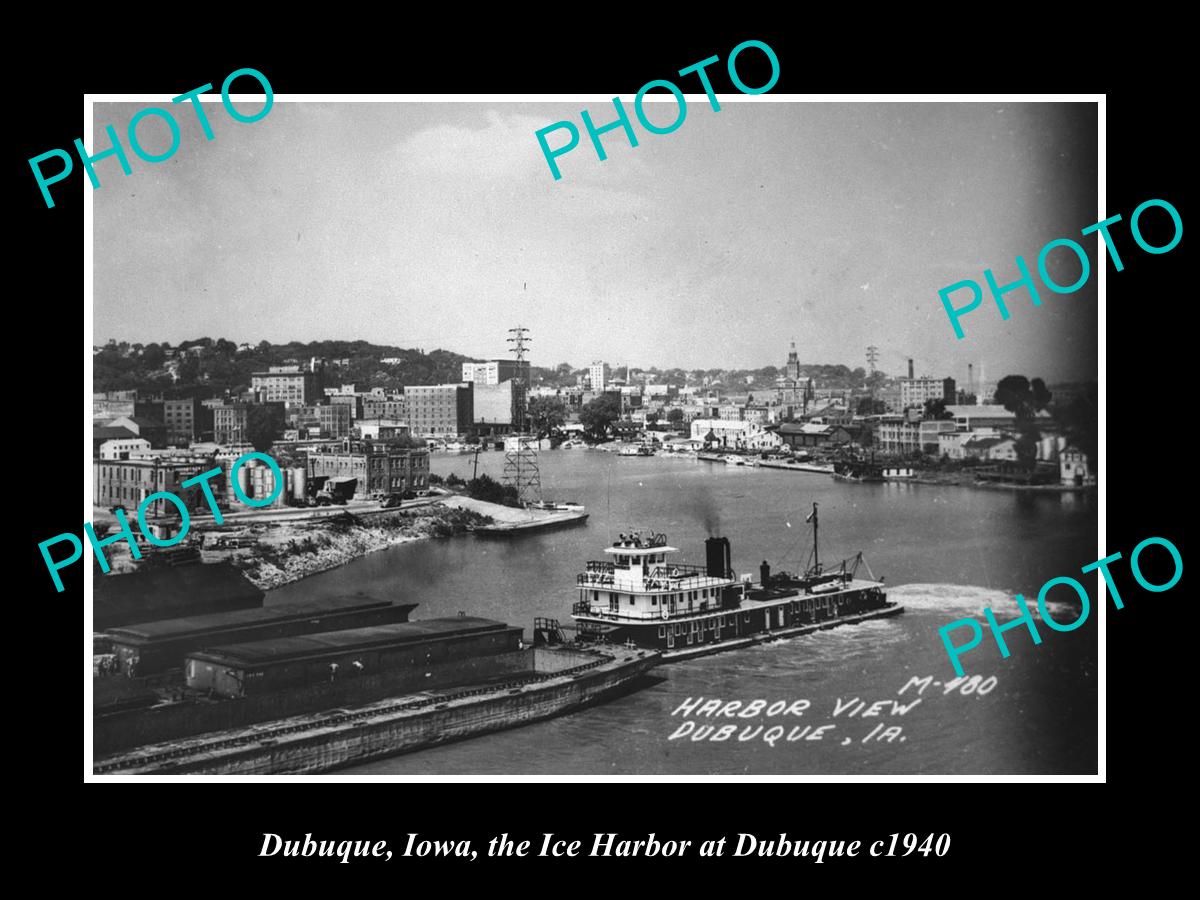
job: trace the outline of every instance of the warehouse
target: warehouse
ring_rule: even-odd
[[[346,597],[337,597],[301,604],[285,604],[149,622],[112,629],[109,633],[121,670],[130,675],[144,676],[182,667],[188,654],[205,647],[236,644],[351,628],[405,622],[417,604],[395,604],[361,595]]]
[[[186,667],[187,685],[198,690],[211,690],[223,696],[236,697],[376,675],[386,671],[410,669],[422,676],[431,668],[520,649],[522,629],[494,620],[462,616],[290,637],[218,647],[189,654]]]

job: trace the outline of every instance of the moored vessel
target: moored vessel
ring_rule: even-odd
[[[820,561],[817,539],[819,521],[816,502],[807,521],[813,525],[812,565],[801,575],[773,571],[764,560],[756,583],[750,574],[739,575],[732,569],[729,539],[711,536],[706,542],[706,566],[673,563],[668,556],[678,552],[662,533],[640,532],[624,534],[604,551],[610,559],[587,562],[585,571],[577,576],[578,599],[571,610],[579,641],[633,645],[662,651],[664,661],[706,654],[823,629],[898,614],[904,607],[888,599],[879,580],[857,578],[858,566],[866,566],[861,553],[828,569]]]
[[[475,642],[455,661],[430,660],[424,644],[406,649],[390,668],[375,676],[354,672],[358,659],[339,666],[350,632],[324,634],[285,660],[254,643],[194,654],[189,661],[189,682],[208,679],[215,699],[202,704],[215,729],[176,728],[173,738],[151,720],[172,714],[150,698],[139,704],[110,705],[93,721],[98,734],[111,731],[104,719],[119,719],[121,733],[98,737],[94,774],[294,774],[319,772],[520,725],[571,712],[639,688],[642,676],[659,661],[659,654],[642,648],[568,646],[555,620],[536,619],[532,648],[520,641],[520,629],[478,619],[464,621]],[[374,634],[371,648],[356,638],[351,650],[371,667],[389,664],[374,650],[381,644]],[[434,628],[439,637],[450,626],[442,620],[427,620],[410,628]],[[269,720],[246,715],[250,706],[269,713]]]

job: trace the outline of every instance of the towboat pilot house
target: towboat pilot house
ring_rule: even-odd
[[[901,611],[898,605],[888,603],[880,582],[860,580],[853,577],[862,554],[855,558],[853,571],[845,563],[826,573],[817,560],[804,576],[795,577],[782,572],[773,574],[765,561],[760,568],[760,581],[754,582],[750,575],[738,576],[732,569],[729,539],[717,537],[706,540],[705,566],[687,565],[674,560],[679,549],[668,545],[664,533],[625,533],[603,551],[608,559],[588,562],[577,578],[578,598],[572,610],[580,641],[629,643],[690,656],[765,639]]]

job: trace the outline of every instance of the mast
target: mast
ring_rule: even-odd
[[[819,572],[820,568],[818,544],[818,523],[817,502],[813,501],[813,508],[812,516],[814,549],[814,564]]]
[[[820,574],[820,569],[818,545],[818,504],[814,500],[812,513],[806,518],[806,522],[811,522],[813,526],[813,566],[811,571],[815,574]]]

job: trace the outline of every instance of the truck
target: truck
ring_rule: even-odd
[[[314,491],[311,499],[312,505],[325,506],[334,504],[343,505],[354,496],[357,486],[357,478],[349,477],[329,477],[319,476],[310,480],[310,489]]]

